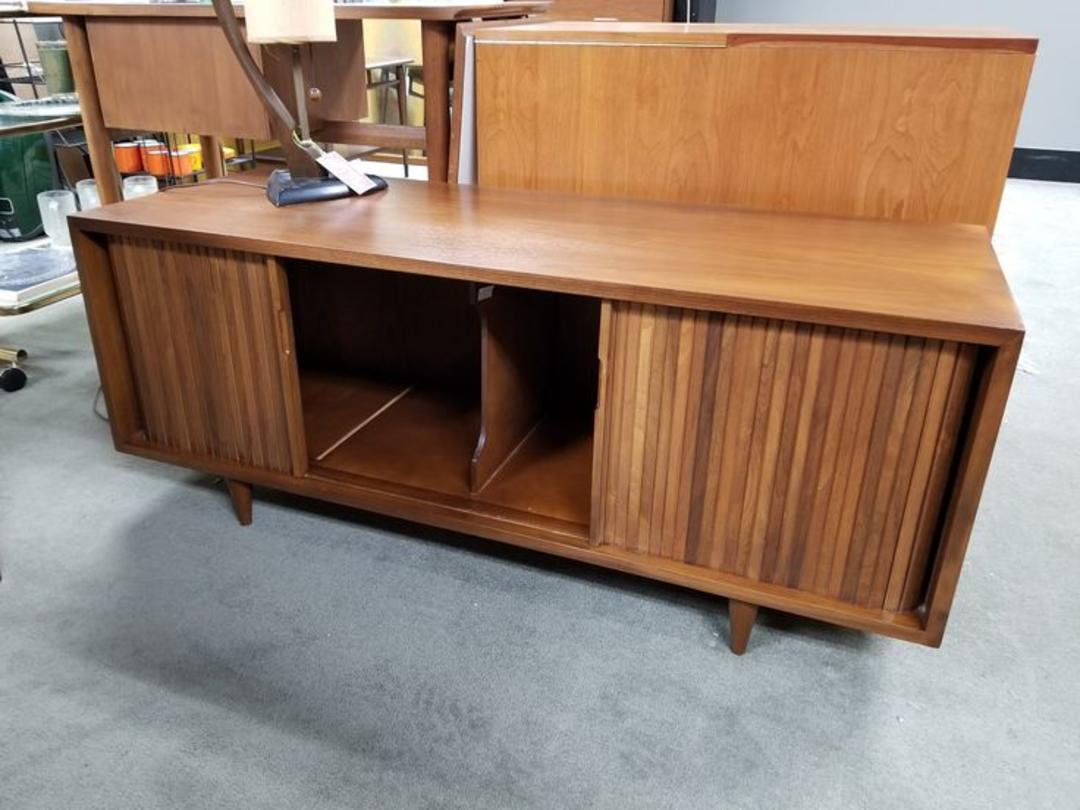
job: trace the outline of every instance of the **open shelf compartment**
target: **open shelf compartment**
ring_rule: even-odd
[[[500,514],[587,539],[591,506],[592,436],[597,380],[598,300],[311,262],[288,262],[287,269],[310,473],[360,479],[365,485],[459,500],[475,510]]]

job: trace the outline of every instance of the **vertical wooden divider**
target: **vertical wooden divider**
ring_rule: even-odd
[[[545,330],[551,326],[553,314],[552,298],[525,290],[484,285],[477,288],[476,303],[481,321],[481,419],[479,438],[470,464],[470,486],[473,493],[480,492],[518,448],[538,423],[543,413],[546,397],[545,389],[551,357]]]

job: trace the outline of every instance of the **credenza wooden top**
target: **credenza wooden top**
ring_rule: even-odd
[[[391,180],[389,191],[370,196],[274,209],[260,188],[226,182],[184,187],[70,217],[72,229],[115,235],[140,236],[285,257],[626,300],[992,344],[1005,343],[1023,332],[1023,325],[985,230],[979,226],[918,224],[819,217]]]
[[[520,0],[451,4],[413,0],[403,3],[353,3],[335,5],[336,18],[341,20],[390,18],[398,19],[442,20],[471,19],[475,17],[495,18],[502,17],[516,17],[545,10],[551,4],[542,0],[538,2],[527,2]],[[52,16],[132,17],[215,17],[214,8],[208,4],[134,3],[118,0],[111,2],[62,2],[54,1],[28,2],[27,10],[31,15]],[[235,8],[238,17],[244,16],[243,5]]]
[[[494,27],[474,33],[478,42],[520,42],[643,45],[662,45],[717,48],[767,44],[827,44],[899,46],[950,49],[973,49],[1036,53],[1038,38],[1006,30],[987,29],[785,25],[778,24],[680,23],[551,21],[504,27]]]

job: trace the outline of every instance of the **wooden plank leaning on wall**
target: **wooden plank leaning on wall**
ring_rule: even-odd
[[[707,25],[689,26],[599,23],[549,23],[476,32],[477,112],[479,183],[488,185],[845,216],[994,225],[1037,41],[1026,37],[924,32],[904,33]]]

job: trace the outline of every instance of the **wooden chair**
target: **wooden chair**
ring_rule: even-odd
[[[407,71],[413,60],[408,57],[389,57],[370,60],[365,63],[365,68],[368,89],[375,89],[380,112],[380,122],[386,123],[389,106],[389,89],[393,88],[396,95],[398,123],[407,126],[408,86]],[[401,149],[405,178],[409,175],[408,149]],[[371,148],[366,153],[374,152],[378,148]]]

